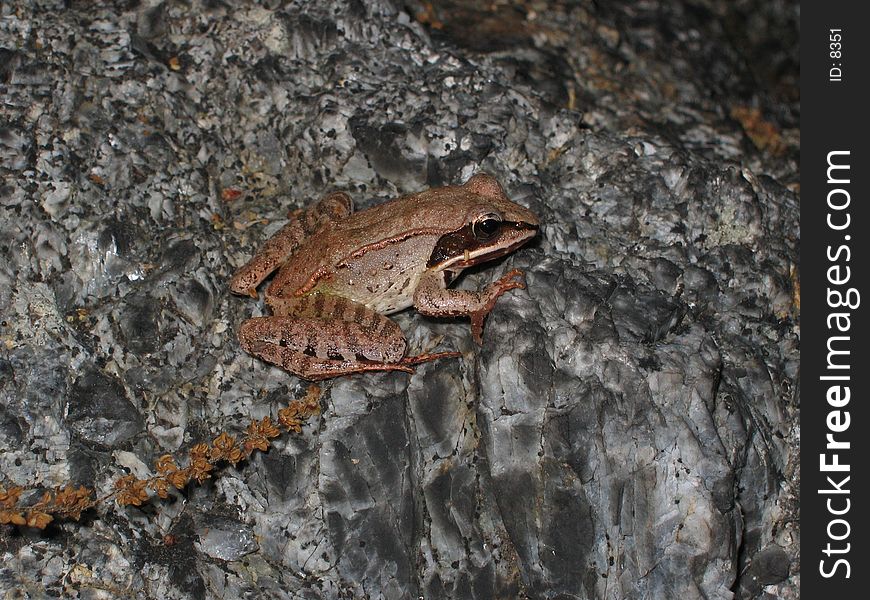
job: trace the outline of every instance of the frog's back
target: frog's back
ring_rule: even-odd
[[[325,226],[306,239],[282,267],[265,294],[270,304],[316,291],[334,294],[362,303],[383,314],[388,314],[412,305],[414,292],[437,240],[446,233],[454,230],[464,215],[465,199],[457,187],[429,191],[395,200],[352,214],[348,218]]]

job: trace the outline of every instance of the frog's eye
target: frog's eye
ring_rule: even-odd
[[[476,240],[483,241],[492,238],[500,229],[502,222],[500,216],[493,214],[488,214],[472,224],[472,232]]]

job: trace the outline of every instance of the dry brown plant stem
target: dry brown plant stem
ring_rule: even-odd
[[[54,520],[65,519],[79,520],[83,512],[112,498],[121,506],[141,506],[155,496],[164,499],[168,497],[170,488],[183,489],[192,481],[201,484],[211,476],[218,465],[223,462],[235,465],[251,456],[255,450],[267,452],[273,439],[281,435],[282,431],[300,433],[304,421],[319,411],[320,388],[312,385],[301,400],[294,400],[278,412],[277,423],[268,416],[261,420],[253,420],[240,440],[223,431],[209,443],[197,443],[189,452],[186,467],[180,467],[172,455],[166,454],[157,459],[154,470],[158,474],[146,479],[140,479],[130,474],[115,480],[112,493],[98,498],[94,489],[70,484],[46,491],[36,503],[22,504],[21,497],[30,491],[18,486],[0,487],[0,523],[42,529]]]

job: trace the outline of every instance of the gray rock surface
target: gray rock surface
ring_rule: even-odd
[[[538,240],[501,262],[467,274],[459,285],[479,287],[513,266],[526,270],[529,289],[505,294],[488,320],[482,349],[474,346],[466,322],[427,319],[410,311],[397,316],[414,352],[433,347],[462,350],[463,359],[422,365],[415,375],[377,374],[335,380],[324,387],[321,414],[302,431],[203,485],[138,509],[101,506],[80,522],[55,523],[43,532],[0,527],[0,589],[4,597],[605,599],[798,598],[799,372],[797,4],[788,2],[424,3],[381,0],[341,2],[63,2],[12,0],[0,4],[0,484],[49,487],[72,481],[106,493],[126,471],[145,476],[157,458],[271,414],[305,389],[304,383],[241,352],[234,334],[241,320],[264,311],[262,304],[229,295],[226,281],[287,215],[336,188],[349,191],[359,206],[488,171],[544,222]]]

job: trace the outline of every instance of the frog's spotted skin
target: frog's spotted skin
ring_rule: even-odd
[[[294,213],[289,223],[264,244],[263,248],[233,276],[230,286],[233,293],[256,296],[256,288],[273,272],[278,270],[265,295],[274,315],[246,320],[238,333],[242,348],[303,378],[314,380],[367,371],[398,370],[412,372],[414,364],[459,354],[452,352],[405,357],[406,345],[400,328],[385,316],[413,305],[424,314],[435,316],[470,316],[474,340],[480,343],[484,320],[501,294],[524,285],[521,271],[514,270],[479,292],[452,290],[445,287],[466,267],[507,254],[534,237],[539,222],[532,212],[510,201],[494,177],[479,173],[463,185],[436,188],[353,213],[351,200],[345,193],[332,193],[310,209]]]
[[[253,318],[243,322],[239,335],[243,347],[246,351],[281,367],[310,379],[322,379],[356,372],[394,370],[413,372],[411,365],[429,360],[460,355],[454,352],[432,354],[404,359],[406,344],[399,326],[388,318],[362,305],[346,299],[316,292],[302,297],[294,308],[298,308],[293,316],[277,316]],[[328,314],[331,318],[325,319],[318,314]]]

